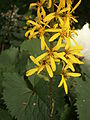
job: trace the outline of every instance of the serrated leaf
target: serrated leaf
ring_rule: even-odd
[[[88,60],[86,64],[86,61],[85,64],[82,66],[81,67],[82,76],[79,78],[75,79],[76,83],[75,90],[76,88],[77,95],[77,99],[76,103],[77,111],[79,115],[79,119],[82,120],[86,120],[84,119],[89,120],[90,118],[90,112],[89,114],[90,108],[90,72],[89,68],[90,64]]]
[[[0,120],[12,120],[12,119],[9,113],[5,110],[0,109]]]
[[[64,112],[62,113],[61,118],[60,120],[71,120],[71,106],[70,108],[67,104],[64,108]]]
[[[77,96],[77,102],[76,100],[77,111],[79,115],[79,119],[82,120],[89,120],[90,118],[90,111],[89,113],[90,109],[90,79],[87,79],[87,81],[83,81],[82,79],[78,79],[76,80],[77,84],[76,86]]]
[[[70,105],[66,104],[64,107],[64,110],[62,114],[61,113],[61,117],[60,120],[78,120],[76,110],[75,112],[76,109],[74,105]]]
[[[47,106],[37,94],[35,91],[33,91],[27,87],[26,83],[23,78],[23,77],[20,76],[16,73],[5,73],[4,76],[5,80],[3,86],[4,84],[4,99],[6,103],[8,108],[11,112],[12,116],[14,116],[19,120],[48,120],[48,112],[49,114],[48,108]]]

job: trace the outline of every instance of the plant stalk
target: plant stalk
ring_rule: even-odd
[[[50,78],[50,85],[49,83],[50,87],[49,85],[50,91],[50,120],[53,120],[53,116],[52,107],[52,78]]]
[[[53,114],[52,101],[52,78],[50,78],[49,85],[50,98],[50,120],[53,120]],[[51,6],[50,11],[51,13],[54,12],[54,4],[55,0],[52,0],[52,8]],[[54,24],[54,20],[51,20],[50,25],[52,28]],[[51,42],[50,45],[50,49],[54,48],[53,47],[53,42]],[[51,36],[53,35],[52,33]]]

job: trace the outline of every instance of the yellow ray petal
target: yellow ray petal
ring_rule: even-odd
[[[83,57],[83,54],[78,51],[73,52],[75,51],[70,51],[72,52],[68,52],[71,53],[73,55],[74,55],[78,56]]]
[[[65,0],[60,0],[60,2],[59,9],[65,7]]]
[[[44,18],[44,22],[49,21],[50,21],[55,17],[55,13],[51,13],[49,14]]]
[[[85,56],[81,53],[74,52],[74,55],[81,57]]]
[[[43,7],[44,6],[41,6],[42,14],[44,18],[46,17],[46,13]]]
[[[45,40],[43,34],[41,37],[40,35],[41,43],[41,50],[44,50],[45,48]]]
[[[38,68],[34,68],[32,69],[31,69],[26,72],[26,76],[30,76],[36,72],[37,70],[38,72]]]
[[[67,32],[69,35],[70,24],[70,20],[68,16],[65,23],[65,27],[67,28]]]
[[[62,74],[62,78],[58,86],[59,87],[61,87],[63,85],[64,81],[64,76]]]
[[[38,74],[42,71],[44,71],[42,70],[46,67],[43,65],[39,67],[41,68],[38,69],[37,75]]]
[[[78,44],[74,38],[72,36],[71,38],[75,44],[77,47],[78,45]]]
[[[62,43],[60,47],[62,48],[65,47],[65,43]]]
[[[31,24],[36,26],[39,27],[40,27],[39,24],[38,24],[35,22],[31,20],[29,20],[28,19],[27,24]]]
[[[35,36],[36,33],[39,34],[36,32],[34,32],[36,28],[36,26],[34,27],[30,30],[29,40],[31,40],[32,37],[33,39],[36,35]]]
[[[60,14],[69,10],[68,6],[67,8],[62,9],[59,13]]]
[[[74,46],[72,47],[71,48],[70,46],[69,51],[79,51],[83,50],[83,47],[81,46]]]
[[[52,28],[50,29],[46,29],[45,32],[60,32],[62,30],[60,29],[56,29]]]
[[[72,4],[72,0],[67,0],[67,6]]]
[[[54,26],[55,30],[58,26],[58,24],[54,24],[53,28]]]
[[[65,67],[65,62],[63,61],[61,62],[63,63],[62,70],[66,70],[69,69]]]
[[[65,79],[64,82],[64,89],[66,94],[68,94],[68,89],[67,84]]]
[[[39,34],[39,32],[35,32],[34,31],[33,36],[37,36],[35,35]]]
[[[61,17],[58,17],[60,24],[63,25],[63,21]]]
[[[80,5],[81,1],[82,0],[79,0],[79,1],[75,6],[70,13],[71,13]]]
[[[75,69],[73,65],[70,60],[66,60],[69,62],[67,62],[68,68],[70,68],[74,73]]]
[[[53,77],[53,73],[52,70],[48,64],[46,64],[46,68],[48,73],[51,78]]]
[[[67,59],[64,57],[65,53],[66,52],[56,53],[54,51],[54,53],[57,57],[61,59],[67,63]]]
[[[36,57],[30,56],[30,58],[33,62],[35,64],[39,66],[40,65],[39,62],[34,58]]]
[[[53,71],[56,71],[56,65],[54,59],[51,57],[50,56],[51,66]]]
[[[70,18],[75,22],[78,23],[77,19],[76,19],[73,17]]]
[[[66,55],[74,62],[72,63],[84,64],[84,63],[74,56],[70,54],[71,55]]]
[[[60,33],[57,33],[53,35],[49,40],[49,42],[52,42],[53,41],[60,36]]]
[[[46,0],[40,0],[40,3],[43,4],[44,4]]]
[[[71,43],[70,38],[66,38],[65,36],[65,39],[67,43],[65,47],[65,51],[66,50],[70,47]]]
[[[55,50],[56,51],[60,49],[62,41],[62,37],[60,37],[58,41],[56,46],[55,47],[54,46],[52,50],[54,51]]]
[[[50,51],[50,50],[47,44],[45,44],[47,52],[48,51]]]
[[[54,52],[54,56],[55,54],[59,59],[60,57],[65,55],[65,52],[61,52],[61,53]]]
[[[30,34],[31,30],[29,30],[25,33],[25,37],[29,37],[27,36]]]
[[[31,3],[29,7],[30,9],[35,6],[37,6],[37,3]]]
[[[52,4],[52,0],[49,0],[48,7],[49,8],[51,8]]]
[[[40,20],[41,18],[40,7],[38,7],[37,10],[37,15]]]
[[[54,61],[60,63],[60,59],[55,58],[54,60],[56,60]]]
[[[82,75],[79,73],[74,73],[70,72],[65,74],[67,74],[67,76],[78,77]]]
[[[48,54],[47,52],[46,52],[42,54],[36,58],[36,61],[39,61],[46,57]]]
[[[67,63],[67,59],[63,56],[60,56],[61,59]]]

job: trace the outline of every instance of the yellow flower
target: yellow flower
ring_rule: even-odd
[[[83,57],[83,53],[82,55],[80,52],[83,48],[80,46],[75,46],[71,47],[67,48],[69,49],[65,49],[65,54],[66,52],[65,57],[67,60],[67,64],[69,68],[73,71],[75,71],[73,64],[73,63],[80,64],[85,64],[81,61],[80,61],[78,57]]]
[[[34,74],[36,71],[37,73],[38,74],[46,68],[46,69],[48,73],[51,78],[53,77],[53,72],[49,64],[49,61],[45,59],[39,63],[33,56],[30,56],[31,60],[37,65],[35,68],[31,69],[26,72],[26,76],[30,76]]]
[[[45,43],[46,45],[44,36],[45,32],[45,28],[46,26],[49,27],[48,24],[49,23],[45,23],[41,21],[35,22],[31,20],[28,20],[27,22],[28,26],[30,24],[32,24],[34,27],[28,30],[25,34],[26,37],[29,37],[29,41],[31,38],[37,37],[35,36],[38,35],[40,36],[41,44],[41,50],[44,50],[45,48]]]
[[[59,6],[56,5],[57,9],[56,12],[51,13],[47,15],[44,19],[45,23],[47,21],[51,22],[50,21],[55,18],[58,19],[60,19],[60,14],[67,12],[68,12],[67,17],[68,18],[74,20],[75,22],[79,22],[75,19],[76,18],[72,16],[72,12],[80,5],[81,1],[82,0],[79,0],[79,1],[75,6],[73,9],[71,9],[72,5],[71,7],[72,3],[72,0],[65,0],[67,1],[63,0],[60,0]],[[65,9],[65,1],[67,3],[67,7]],[[63,9],[62,10],[62,8],[63,8]]]
[[[40,16],[43,16],[43,18],[46,16],[46,13],[43,7],[43,3],[44,4],[46,0],[40,0],[40,2],[35,3],[31,3],[30,5],[30,9],[35,6],[39,7],[37,9],[37,15],[40,20],[42,17]]]
[[[35,58],[32,56],[30,56],[31,60],[37,65],[35,68],[31,69],[26,72],[26,76],[29,76],[35,73],[36,71],[38,75],[42,70],[43,72],[43,70],[45,67],[50,77],[53,77],[53,71],[56,71],[56,66],[55,62],[60,62],[60,58],[61,59],[66,62],[67,62],[66,58],[64,57],[65,53],[63,52],[58,53],[56,50],[60,49],[58,47],[56,48],[57,47],[52,48],[52,50],[49,49],[47,45],[46,46],[47,52],[46,52],[42,54],[36,58]]]
[[[68,48],[71,44],[70,38],[72,38],[72,33],[74,32],[70,28],[68,28],[67,21],[62,21],[62,24],[59,25],[60,28],[57,28],[55,29],[55,28],[47,29],[45,30],[46,32],[57,32],[49,39],[49,42],[51,42],[53,41],[59,37],[58,42],[57,42],[57,46],[59,46],[62,43],[63,40],[65,40],[67,44],[66,44],[66,48]],[[69,30],[68,29],[69,29]],[[73,40],[73,39],[72,39]],[[75,41],[74,42],[75,42]]]
[[[79,5],[80,5],[81,1],[82,0],[78,0],[80,1],[74,6],[74,9],[73,7],[70,13],[74,12]]]
[[[42,20],[45,22],[46,22],[48,21],[49,23],[52,19],[56,18],[54,19],[60,19],[60,14],[61,14],[67,11],[68,9],[69,8],[65,8],[61,10],[59,10],[59,5],[57,8],[57,11],[49,14]]]
[[[72,5],[72,4],[71,0],[70,0],[66,2],[68,3],[67,4],[68,10],[66,14],[66,18],[68,21],[69,27],[71,22],[72,24],[73,20],[75,22],[79,22],[74,18],[76,17],[72,15],[72,14],[76,8],[80,5],[81,1],[82,0],[79,0],[79,1],[74,7],[73,9],[71,5]]]
[[[60,9],[65,7],[65,3],[68,5],[66,6],[70,5],[71,7],[72,3],[72,0],[59,0],[60,2],[59,7],[60,5]]]
[[[65,0],[59,0],[60,2],[59,6],[60,8],[60,9],[65,7]]]
[[[47,59],[50,63],[51,67],[53,71],[56,71],[56,66],[55,62],[60,62],[60,58],[61,59],[67,63],[67,61],[65,57],[64,58],[65,53],[63,52],[56,52],[58,51],[60,47],[54,47],[50,50],[46,44],[46,47],[47,51],[36,58],[36,61],[40,62],[41,61],[44,59]]]
[[[66,69],[68,69],[67,65],[65,68],[64,65],[62,71],[61,75],[62,77],[60,82],[58,86],[59,87],[61,87],[64,83],[64,89],[66,94],[68,94],[68,87],[66,82],[68,78],[73,77],[78,77],[82,75],[80,73],[76,73],[70,72]]]

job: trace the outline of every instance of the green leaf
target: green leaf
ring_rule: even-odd
[[[24,80],[23,77],[20,76],[16,73],[6,73],[5,72],[4,77],[5,80],[3,86],[4,84],[4,99],[6,104],[8,108],[11,112],[12,116],[14,116],[19,120],[49,120],[48,113],[49,115],[49,111],[47,106],[34,90],[29,89]]]
[[[21,51],[23,52],[19,52],[19,53],[16,64],[14,65],[16,65],[16,69],[18,72],[18,73],[22,75],[25,74],[26,70],[26,67],[29,54],[25,51]]]
[[[12,120],[12,119],[9,113],[5,110],[0,109],[0,120]]]
[[[21,47],[21,51],[23,51],[23,50],[28,52],[30,55],[34,55],[36,57],[41,54],[41,49],[40,45],[41,47],[40,40],[41,39],[30,39],[32,40],[27,40],[22,43]]]
[[[35,86],[35,90],[38,95],[47,105],[49,108],[49,97],[50,99],[49,94],[49,82],[44,80],[45,79],[39,78],[37,75],[34,79]]]
[[[6,72],[10,72],[8,71],[12,72],[15,71],[15,64],[17,60],[18,53],[18,49],[13,47],[11,47],[11,48],[2,52],[0,56],[0,96],[2,94],[3,86],[2,87],[3,77],[3,73]]]
[[[54,77],[52,84],[53,85],[52,90],[53,88],[52,92],[53,91],[52,95],[53,93],[53,104],[52,102],[53,106],[53,119],[56,120],[60,120],[60,117],[64,109],[64,103],[65,105],[64,98],[64,89],[62,88],[58,88],[58,85],[60,81],[59,82],[60,77],[61,76],[57,77]],[[38,83],[36,84],[35,82],[35,90],[40,98],[46,103],[49,108],[50,93],[49,92],[49,81],[45,81],[45,80],[41,78],[35,77],[35,79],[34,80]]]
[[[79,78],[79,79],[76,80],[77,84],[76,86],[77,96],[76,107],[77,105],[77,111],[79,115],[79,119],[82,120],[86,120],[84,119],[89,120],[90,118],[90,79],[87,79],[87,81],[83,81],[83,80]]]
[[[22,52],[17,49],[19,48],[12,47],[11,48],[2,52],[0,56],[0,72],[4,73],[4,72],[8,71],[6,72],[11,72],[16,71],[20,74],[25,74],[26,70],[26,67],[29,54],[25,51],[22,51]]]
[[[72,120],[71,117],[72,116],[71,111],[71,106],[70,108],[67,104],[66,106],[65,104],[64,111],[61,116],[61,119],[59,120]]]
[[[90,118],[90,111],[89,113],[90,109],[90,106],[89,108],[90,104],[90,67],[89,69],[90,64],[88,60],[87,59],[87,63],[85,60],[85,63],[82,67],[81,65],[81,70],[82,76],[79,78],[75,79],[76,83],[75,90],[76,88],[77,95],[76,104],[75,104],[77,108],[77,111],[79,115],[79,119],[82,120],[86,120],[84,119],[89,120]]]
[[[61,76],[55,76],[53,80],[53,93],[54,107],[54,112],[53,110],[54,114],[53,112],[54,116],[54,120],[60,120],[61,115],[64,110],[64,106],[65,102],[64,95],[65,95],[64,88],[63,87],[59,88],[58,89],[58,85],[59,83],[61,78],[59,77]]]
[[[0,96],[1,96],[3,88],[2,85],[3,80],[3,76],[0,68]]]
[[[3,72],[9,71],[13,71],[15,68],[15,63],[17,59],[18,53],[18,49],[16,48],[11,47],[11,48],[2,52],[0,56],[0,67],[1,71],[5,71]]]

